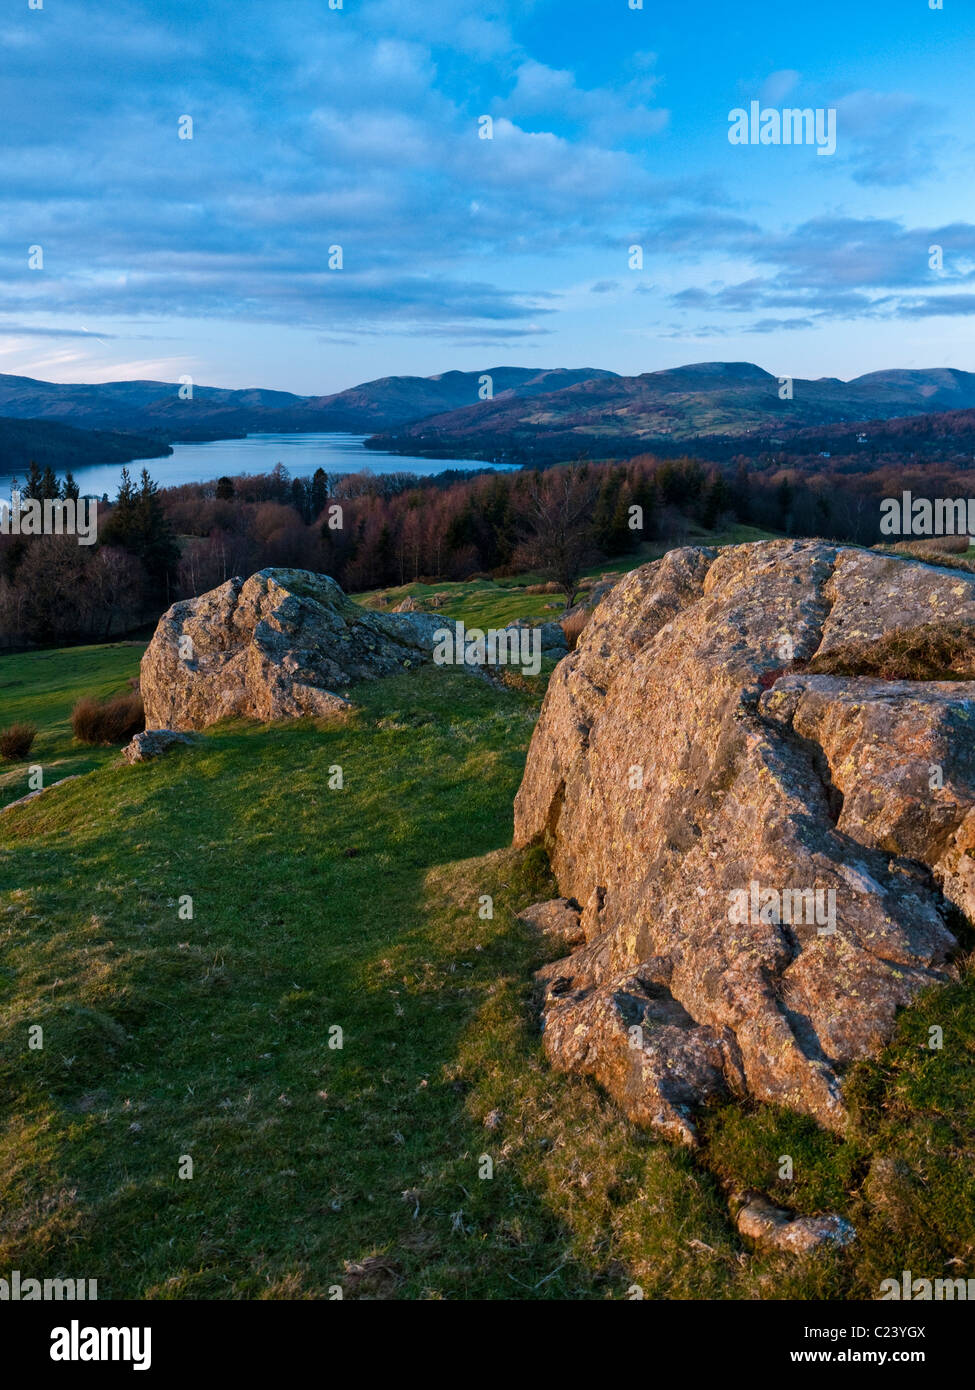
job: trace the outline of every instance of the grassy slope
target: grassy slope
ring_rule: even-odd
[[[70,715],[74,704],[83,694],[102,698],[126,691],[129,678],[137,677],[145,643],[121,642],[98,646],[77,647],[66,650],[44,650],[0,657],[0,728],[19,722],[33,723],[39,730],[28,760],[21,763],[0,763],[0,807],[28,793],[28,766],[36,764],[42,765],[45,786],[70,775],[88,772],[114,758],[118,750],[86,747],[71,740]]]
[[[329,1289],[410,1297],[621,1297],[635,1277],[656,1294],[753,1292],[768,1275],[764,1261],[740,1263],[710,1174],[624,1125],[591,1086],[548,1073],[528,1011],[529,974],[546,956],[511,910],[552,890],[541,856],[503,850],[538,696],[497,692],[459,673],[426,671],[361,690],[363,713],[347,728],[305,724],[265,729],[233,725],[208,735],[199,749],[139,768],[104,767],[5,819],[1,1080],[8,1123],[0,1156],[3,1208],[0,1266],[96,1273],[104,1296],[327,1296]],[[44,1050],[27,1050],[28,1027],[44,1026]],[[498,1165],[491,1182],[477,1177],[483,1153]],[[328,790],[329,768],[343,766],[345,789]],[[193,895],[193,921],[179,919],[180,895]],[[176,1177],[183,1154],[194,1158],[193,1180]],[[479,917],[481,894],[494,897],[494,919]],[[343,1049],[328,1048],[329,1029],[344,1029]]]
[[[102,1297],[325,1297],[336,1284],[350,1297],[621,1298],[638,1282],[649,1297],[754,1298],[876,1296],[878,1282],[907,1268],[930,1277],[975,1274],[975,985],[968,979],[903,1014],[898,1041],[855,1079],[856,1123],[846,1143],[783,1111],[717,1106],[707,1118],[708,1146],[693,1157],[636,1132],[589,1082],[552,1074],[543,1058],[530,1003],[530,975],[547,953],[513,916],[517,907],[554,892],[541,852],[510,852],[511,811],[541,688],[498,692],[457,672],[429,670],[360,689],[361,712],[349,725],[223,726],[194,749],[139,768],[117,767],[107,750],[92,775],[7,814],[0,823],[0,1104],[0,1268],[99,1278]],[[757,1186],[802,1211],[840,1210],[854,1219],[861,1237],[852,1252],[806,1262],[750,1253],[729,1227],[720,1180]],[[122,684],[137,650],[117,647],[0,658],[0,723],[8,722],[9,671],[30,669],[30,714],[41,724],[45,766],[71,754],[64,717],[77,695]],[[44,1050],[28,1050],[28,1027],[44,1026]],[[794,1158],[794,1182],[776,1178],[783,1153]],[[931,1024],[944,1028],[944,1049],[926,1047]],[[180,895],[193,896],[193,920],[180,919]],[[176,1176],[185,1154],[195,1161],[192,1181]],[[494,897],[494,918],[478,916],[481,895]],[[334,766],[344,768],[344,790],[327,788]],[[478,1178],[483,1154],[496,1164],[491,1181]],[[334,1024],[345,1032],[341,1051],[327,1045]]]

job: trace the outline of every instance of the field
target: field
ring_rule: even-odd
[[[23,722],[34,724],[39,731],[27,762],[11,764],[0,761],[0,807],[29,793],[28,768],[36,764],[42,766],[45,786],[72,775],[86,773],[117,758],[119,750],[85,746],[72,740],[70,717],[73,706],[82,695],[92,695],[100,699],[127,691],[129,680],[137,677],[145,643],[119,642],[110,644],[72,648],[68,651],[54,649],[0,656],[0,728]]]
[[[468,627],[498,627],[520,618],[536,621],[557,621],[565,603],[558,594],[527,594],[526,585],[541,583],[546,576],[536,573],[521,573],[508,579],[493,580],[441,581],[431,584],[412,582],[393,588],[365,592],[351,595],[356,601],[372,608],[380,596],[392,606],[409,596],[426,603],[435,595],[446,595],[440,611],[451,620],[463,620]],[[688,521],[683,544],[718,545],[737,544],[773,538],[775,534],[753,527],[737,525],[726,531],[708,532]],[[590,568],[583,576],[594,581],[604,574],[621,574],[640,564],[659,558],[671,545],[661,542],[646,542],[637,553]]]
[[[975,985],[970,976],[905,1012],[895,1044],[854,1078],[855,1122],[845,1142],[786,1112],[718,1105],[705,1118],[706,1143],[693,1155],[655,1141],[626,1122],[593,1084],[551,1072],[540,1047],[530,973],[553,955],[514,915],[523,906],[555,892],[542,850],[511,851],[511,811],[545,678],[499,690],[455,670],[429,669],[357,689],[358,712],[348,723],[222,724],[191,750],[137,768],[119,764],[118,750],[74,746],[67,716],[79,695],[123,689],[136,670],[141,648],[119,645],[0,658],[0,726],[27,717],[41,728],[32,757],[50,780],[82,769],[89,774],[0,817],[0,1269],[99,1279],[99,1297],[465,1299],[626,1299],[638,1285],[647,1298],[750,1299],[876,1297],[880,1280],[909,1269],[932,1278],[971,1274],[975,1248]],[[859,1239],[848,1252],[803,1259],[753,1253],[731,1228],[723,1185],[754,1186],[801,1212],[838,1211],[854,1221]],[[6,800],[26,790],[24,765],[4,771]],[[942,1050],[927,1047],[931,1024],[944,1029]],[[778,1179],[783,1154],[793,1158],[794,1180]]]

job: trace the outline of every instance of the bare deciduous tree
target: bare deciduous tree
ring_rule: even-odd
[[[593,518],[598,492],[598,483],[589,466],[584,463],[534,476],[528,490],[524,537],[517,551],[517,561],[539,571],[559,586],[568,609],[574,602],[583,570],[595,557]]]

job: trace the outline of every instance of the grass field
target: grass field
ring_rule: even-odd
[[[28,793],[28,767],[42,765],[45,785],[75,774],[88,772],[117,757],[119,750],[84,746],[72,740],[70,713],[79,696],[90,694],[100,699],[128,690],[128,681],[137,676],[145,643],[121,642],[99,646],[76,647],[68,650],[43,650],[0,657],[0,729],[19,722],[33,723],[39,731],[27,762],[13,764],[0,762],[0,807]]]
[[[855,1124],[844,1142],[789,1112],[723,1105],[708,1112],[702,1151],[683,1153],[634,1129],[589,1081],[553,1074],[542,1055],[531,999],[531,972],[552,955],[514,915],[521,906],[555,892],[542,851],[511,851],[511,811],[544,681],[502,691],[456,671],[427,669],[358,689],[359,712],[347,723],[228,724],[209,731],[195,748],[140,767],[119,766],[115,749],[89,752],[91,773],[0,818],[0,1269],[99,1279],[99,1297],[275,1298],[528,1299],[624,1299],[635,1284],[650,1298],[872,1298],[886,1276],[964,1277],[975,1272],[975,982],[933,993],[903,1016],[896,1043],[854,1079]],[[45,768],[73,766],[67,712],[78,695],[124,687],[139,649],[117,646],[0,658],[0,722],[33,717]],[[750,1251],[730,1226],[723,1184],[752,1185],[802,1212],[838,1211],[854,1220],[859,1241],[846,1252],[802,1260]],[[944,1048],[927,1048],[930,1025],[944,1029]],[[794,1180],[777,1178],[784,1154],[793,1157]]]

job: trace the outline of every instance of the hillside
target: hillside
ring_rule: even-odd
[[[545,681],[499,690],[456,671],[427,669],[356,688],[357,716],[345,723],[221,724],[187,752],[132,769],[99,749],[96,771],[4,815],[0,864],[7,970],[0,1002],[0,1079],[11,1116],[0,1140],[0,1263],[9,1268],[97,1272],[100,1298],[328,1298],[337,1284],[347,1299],[626,1299],[637,1282],[648,1299],[875,1298],[879,1281],[902,1269],[965,1274],[975,1236],[970,1140],[975,1121],[975,989],[970,975],[905,1009],[890,1047],[857,1074],[850,1133],[841,1139],[791,1111],[718,1103],[708,1109],[700,1150],[675,1149],[628,1122],[589,1079],[556,1073],[545,1060],[531,996],[531,972],[558,955],[515,915],[555,889],[541,850],[511,850],[512,808]],[[42,727],[38,756],[59,775],[74,765],[66,713],[81,694],[126,688],[140,649],[118,646],[0,657],[0,724],[32,716]],[[767,1189],[801,1212],[839,1211],[857,1226],[855,1247],[810,1258],[755,1251],[731,1226],[724,1189]],[[27,1024],[44,1027],[44,1050],[26,1050]],[[932,1053],[926,1043],[932,1024],[944,1029],[945,1049]],[[775,1176],[786,1153],[796,1174],[786,1189]],[[8,791],[22,791],[24,767],[10,769]],[[345,770],[343,790],[327,789],[335,765]],[[183,1155],[193,1157],[192,1180],[177,1177]],[[179,912],[179,894],[193,897],[192,919]],[[492,618],[479,592],[477,618]]]
[[[779,378],[750,363],[705,363],[628,377],[583,382],[524,401],[512,398],[474,404],[457,411],[419,421],[396,433],[370,440],[371,447],[456,453],[463,450],[544,448],[555,439],[560,449],[614,449],[625,443],[640,448],[659,448],[709,439],[747,442],[750,437],[789,436],[795,431],[846,421],[884,419],[975,407],[975,374],[950,370],[877,372],[846,382],[833,378],[792,380],[792,399],[779,399]]]
[[[312,397],[258,389],[232,390],[195,385],[192,399],[180,399],[179,385],[151,380],[90,385],[58,384],[0,374],[0,415],[62,420],[91,429],[149,430],[170,439],[283,431],[338,431],[363,432],[396,427],[424,416],[454,410],[478,398],[482,373],[454,371],[428,378],[402,376],[379,379],[335,394]],[[614,374],[589,368],[572,371],[498,367],[486,369],[496,394],[504,399],[539,394],[589,378],[611,378]]]
[[[136,459],[164,457],[172,453],[170,446],[159,439],[121,433],[81,429],[51,420],[0,418],[0,474],[12,474],[23,478],[32,460],[41,468],[50,467],[56,472],[100,464],[123,463]]]
[[[453,371],[429,377],[400,376],[381,378],[335,393],[309,397],[260,389],[232,390],[195,385],[192,400],[181,400],[177,384],[149,380],[95,385],[57,384],[0,374],[0,416],[60,421],[82,428],[147,433],[169,440],[229,436],[250,432],[339,431],[372,433],[371,447],[478,457],[505,450],[637,450],[724,440],[741,445],[810,428],[975,408],[975,374],[948,369],[873,372],[846,383],[836,378],[794,379],[792,400],[779,400],[779,378],[752,363],[698,363],[629,377],[596,368],[564,369],[490,367],[480,371]],[[481,400],[483,377],[491,377],[492,399]]]

